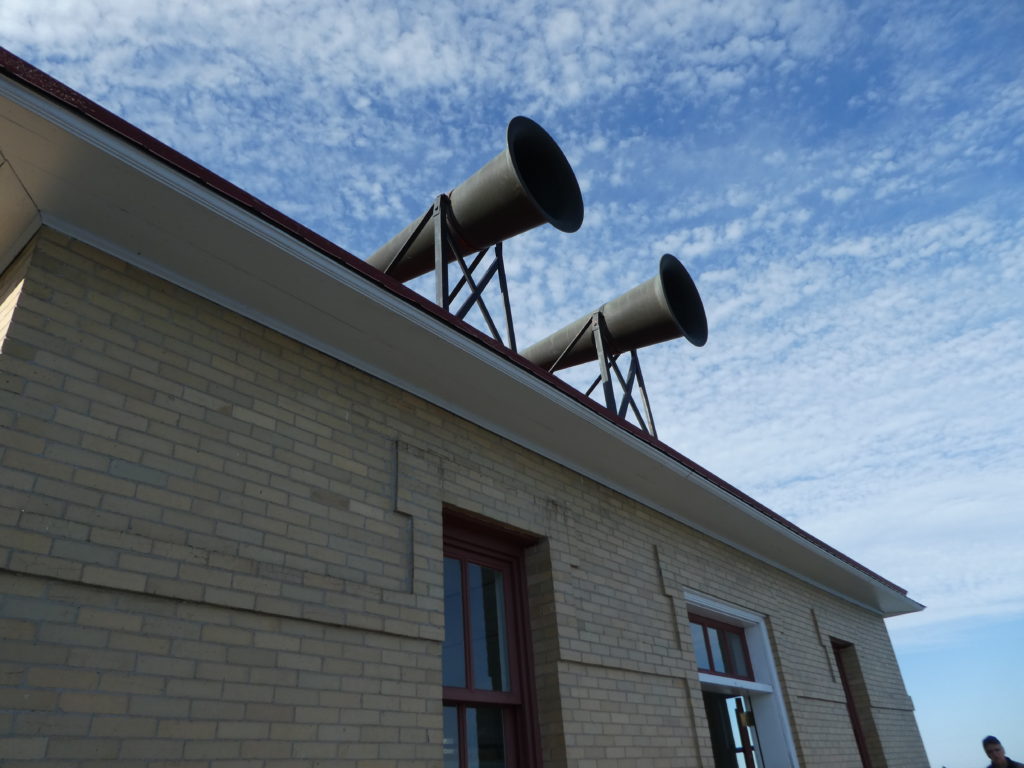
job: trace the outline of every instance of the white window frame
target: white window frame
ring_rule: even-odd
[[[742,627],[750,658],[754,680],[746,680],[698,671],[698,676],[702,689],[735,695],[748,695],[753,710],[758,740],[758,749],[764,768],[799,768],[796,751],[773,659],[765,620],[763,616],[700,593],[684,591],[688,612]]]

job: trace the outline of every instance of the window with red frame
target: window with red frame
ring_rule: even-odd
[[[860,712],[865,704],[859,703],[853,692],[854,683],[863,690],[864,684],[854,646],[850,643],[834,639],[831,642],[849,717],[863,768],[871,768],[872,764],[868,743]]]
[[[532,541],[510,532],[490,530],[451,515],[446,515],[444,553],[445,629],[442,663],[444,735],[444,768],[526,768],[540,764],[534,707],[523,555],[523,548]]]
[[[698,670],[739,679],[754,680],[753,672],[747,647],[744,628],[691,613],[689,617]]]

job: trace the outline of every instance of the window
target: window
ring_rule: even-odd
[[[863,693],[864,685],[855,651],[853,645],[832,638],[832,647],[852,728],[863,768],[871,768],[872,763],[860,711],[867,708],[864,694],[858,698],[857,693]],[[854,690],[855,685],[858,690]]]
[[[795,749],[774,664],[765,617],[702,594],[686,591],[684,595],[688,608],[691,633],[715,768],[791,768],[797,765]]]
[[[690,614],[691,631],[699,670],[705,672],[724,675],[730,677],[749,680],[753,679],[749,653],[746,645],[744,628],[698,615]]]
[[[522,552],[531,541],[514,532],[488,529],[453,514],[446,514],[444,554],[445,630],[442,661],[445,768],[518,768],[540,764],[534,706]]]

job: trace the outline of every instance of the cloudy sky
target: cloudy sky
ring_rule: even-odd
[[[533,117],[555,137],[577,172],[586,202],[586,222],[573,236],[542,227],[505,244],[517,336],[524,347],[654,274],[661,253],[676,254],[695,277],[708,312],[710,340],[700,349],[678,340],[641,353],[660,437],[687,456],[907,590],[928,610],[889,622],[934,767],[978,763],[980,735],[1003,728],[1010,755],[1024,755],[1019,716],[992,692],[1024,688],[1019,649],[1024,639],[1024,316],[1024,4],[1017,2],[762,0],[537,1],[223,0],[3,0],[0,4],[0,44],[360,257],[369,254],[504,147],[504,126],[517,113]],[[573,371],[566,378],[580,385],[593,371]]]

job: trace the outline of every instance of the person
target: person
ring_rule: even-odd
[[[982,741],[982,745],[985,752],[991,762],[988,768],[1024,768],[1024,764],[1015,761],[1008,758],[1000,741],[995,737],[990,735],[985,737]]]

